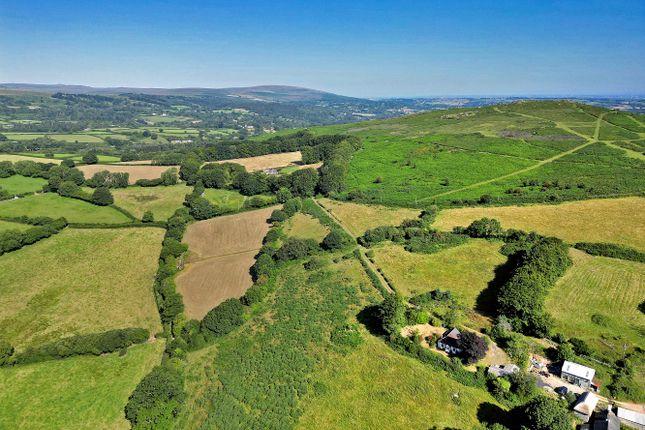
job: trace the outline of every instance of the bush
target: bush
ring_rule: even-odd
[[[23,352],[15,355],[14,359],[15,363],[20,364],[32,363],[78,355],[99,355],[114,352],[128,347],[134,344],[142,343],[148,340],[149,336],[148,330],[141,328],[127,328],[110,330],[105,332],[85,335],[80,335],[64,338],[54,342],[29,348]]]
[[[7,342],[3,340],[0,340],[0,366],[2,366],[9,363],[14,352],[14,349],[12,345]]]
[[[89,151],[82,156],[82,162],[86,164],[97,164],[98,162],[98,157],[96,151]]]
[[[573,360],[575,358],[575,354],[573,346],[570,343],[566,342],[561,344],[556,347],[555,356],[554,355],[555,361],[561,362],[566,360],[567,361]]]
[[[269,276],[273,272],[275,265],[274,261],[271,256],[265,253],[261,253],[257,258],[255,262],[251,268],[251,274],[254,280],[257,280],[261,275]]]
[[[285,261],[302,259],[318,251],[319,247],[315,240],[311,239],[288,238],[277,252],[275,256],[278,261]]]
[[[484,358],[488,350],[488,345],[485,338],[479,336],[473,332],[467,331],[462,331],[459,345],[462,350],[462,354],[466,363],[468,364],[472,364]]]
[[[521,424],[525,425],[527,429],[536,430],[571,430],[573,421],[567,410],[562,403],[554,399],[539,395],[525,405],[520,407],[517,415],[521,420]]]
[[[106,170],[95,173],[94,175],[90,180],[86,181],[86,185],[93,188],[103,187],[112,188],[125,188],[128,186],[129,174],[127,173],[112,173]]]
[[[147,223],[154,222],[154,215],[152,211],[148,210],[146,211],[145,211],[143,215],[142,220],[143,223]]]
[[[501,225],[499,221],[495,219],[485,218],[481,218],[483,219],[473,221],[466,229],[465,232],[470,236],[476,238],[491,238],[498,237],[502,234],[502,230]]]
[[[91,197],[91,201],[95,204],[101,206],[106,206],[110,205],[114,203],[114,199],[111,193],[108,188],[104,187],[98,187],[93,193]]]
[[[295,213],[299,212],[302,208],[302,200],[299,198],[291,198],[285,202],[283,206],[283,210],[287,215],[289,217],[293,216]]]
[[[354,324],[349,324],[334,328],[332,331],[330,338],[331,342],[336,345],[349,347],[354,348],[358,346],[362,343],[362,338],[358,326]]]
[[[285,187],[280,187],[276,193],[276,198],[279,203],[285,203],[294,196],[292,194],[289,189]]]
[[[185,399],[185,393],[183,389],[183,377],[179,370],[167,364],[156,367],[141,380],[129,398],[125,408],[125,415],[132,425],[132,429],[172,429],[174,418],[178,413]]]
[[[162,185],[166,186],[170,186],[174,185],[178,183],[178,176],[177,169],[175,168],[170,168],[162,173],[160,178]]]
[[[199,196],[190,199],[190,215],[197,220],[202,220],[211,218],[218,215],[218,210],[204,197]]]
[[[334,229],[324,238],[321,244],[322,248],[326,250],[334,250],[341,249],[350,244],[347,235],[340,231]]]
[[[244,308],[238,299],[231,298],[223,302],[219,305],[208,312],[201,322],[202,332],[210,336],[215,337],[226,335],[237,327],[243,324],[244,320]]]

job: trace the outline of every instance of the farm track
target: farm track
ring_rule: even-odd
[[[396,291],[394,289],[384,277],[381,272],[379,267],[377,266],[366,256],[364,247],[358,244],[358,249],[360,253],[362,258],[370,269],[378,276],[381,282],[390,293],[394,293]],[[356,239],[356,237],[342,221],[331,211],[321,204],[315,199],[311,199],[334,220],[347,234]]]
[[[586,142],[576,147],[558,154],[549,158],[538,162],[534,165],[503,175],[483,181],[472,184],[456,189],[418,199],[418,201],[425,201],[471,189],[476,188],[480,186],[485,185],[534,170],[546,164],[550,163],[573,153],[593,144],[599,142],[598,138],[600,129],[600,124],[605,114],[601,114],[597,119],[593,138],[588,137],[571,129],[563,123],[559,122],[555,122],[557,127],[583,138]],[[507,112],[496,109],[499,113],[510,113],[515,114],[529,118],[536,119],[545,120],[544,118],[517,112]]]

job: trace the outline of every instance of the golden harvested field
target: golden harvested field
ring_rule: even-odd
[[[350,231],[354,236],[362,236],[366,230],[380,226],[387,225],[398,225],[404,220],[418,218],[420,211],[415,209],[395,208],[373,205],[367,205],[348,202],[341,202],[325,198],[317,200],[321,205],[339,219]]]
[[[195,223],[189,226],[182,240],[189,245],[189,254],[186,267],[176,278],[177,290],[182,294],[185,306],[185,313],[190,318],[201,319],[211,309],[228,298],[241,297],[253,283],[249,271],[254,261],[254,256],[262,245],[262,241],[269,228],[267,221],[275,206],[233,215],[219,217]]]
[[[579,337],[590,343],[594,347],[608,354],[622,352],[623,344],[645,347],[645,338],[641,335],[645,329],[645,316],[638,308],[645,298],[645,264],[641,263],[602,257],[593,257],[579,250],[571,249],[569,253],[574,263],[551,291],[546,301],[546,309],[554,317],[556,330],[568,337]],[[591,319],[594,314],[601,315],[605,323],[596,325]]]
[[[98,332],[115,328],[136,327],[148,328],[153,333],[162,329],[152,290],[164,230],[155,228],[102,229],[66,229],[58,234],[0,257],[0,331],[5,339],[21,349],[27,345],[48,342],[65,336]]]
[[[152,160],[140,160],[136,161],[132,161],[118,162],[112,164],[119,165],[152,165]]]
[[[321,224],[318,220],[309,215],[300,213],[297,213],[286,221],[283,228],[284,233],[288,236],[304,239],[313,239],[319,242],[329,233],[329,229]]]
[[[449,290],[456,294],[464,305],[474,309],[480,291],[485,289],[494,276],[494,268],[505,261],[505,257],[498,252],[502,244],[479,239],[469,241],[462,245],[431,254],[410,253],[406,251],[399,245],[386,245],[374,248],[375,253],[374,260],[392,282],[395,288],[406,296],[410,296],[436,289]]]
[[[91,165],[85,165],[77,167],[84,173],[86,179],[91,178],[95,173],[106,170],[113,173],[129,173],[129,183],[133,184],[140,179],[153,179],[160,178],[162,173],[171,168],[179,168],[179,166],[132,166],[116,165],[95,164]]]
[[[277,168],[292,165],[302,160],[302,156],[299,150],[295,152],[291,152],[275,154],[269,154],[261,156],[251,157],[218,161],[215,163],[233,163],[241,165],[245,167],[247,171],[252,172],[272,168]]]
[[[31,161],[43,163],[47,163],[60,164],[62,160],[53,159],[36,157],[32,157],[19,155],[9,154],[0,154],[0,161],[9,161],[13,162],[22,161]]]
[[[645,250],[645,197],[628,197],[616,199],[602,199],[563,203],[558,205],[547,205],[492,207],[449,209],[441,211],[434,226],[440,229],[449,230],[456,226],[466,226],[475,219],[490,217],[498,219],[504,228],[512,228],[538,232],[542,234],[555,236],[569,242],[585,241],[590,242],[611,242]]]

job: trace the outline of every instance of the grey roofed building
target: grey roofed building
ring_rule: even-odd
[[[520,370],[518,366],[514,364],[504,364],[500,365],[492,365],[488,368],[487,372],[498,377],[506,376],[517,372]]]
[[[561,371],[561,378],[573,384],[584,388],[588,388],[591,386],[595,373],[595,369],[590,368],[579,364],[567,361],[564,361]]]
[[[631,427],[636,428],[640,430],[645,430],[645,414],[623,408],[619,407],[617,409],[617,415],[620,420]]]
[[[590,392],[585,392],[579,396],[576,403],[573,408],[574,414],[585,422],[587,422],[594,411],[597,405],[599,399],[596,395]]]
[[[594,417],[593,425],[589,430],[620,430],[620,421],[616,414],[612,410],[609,404],[606,410],[596,413]]]
[[[437,348],[443,350],[449,354],[454,355],[461,354],[462,350],[459,346],[459,341],[461,337],[460,331],[456,328],[452,328],[445,331],[442,336],[437,342]]]

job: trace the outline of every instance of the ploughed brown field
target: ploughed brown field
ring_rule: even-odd
[[[268,219],[275,207],[271,207],[202,221],[189,225],[183,240],[190,248],[185,268],[176,278],[177,290],[183,297],[186,317],[196,319],[202,319],[210,309],[227,299],[241,297],[252,284],[252,280],[249,271],[254,262],[254,256],[261,247],[263,239],[269,228]]]
[[[164,171],[174,167],[178,169],[179,166],[158,166],[116,165],[95,164],[93,165],[87,165],[79,166],[78,169],[82,171],[87,179],[91,178],[95,173],[106,170],[113,173],[129,173],[129,183],[133,184],[140,179],[154,179],[159,178]]]
[[[217,161],[217,163],[235,163],[244,166],[248,172],[260,171],[266,169],[284,167],[292,165],[302,160],[302,156],[299,150],[295,152],[291,152],[275,154],[271,154],[260,156],[227,160]]]

